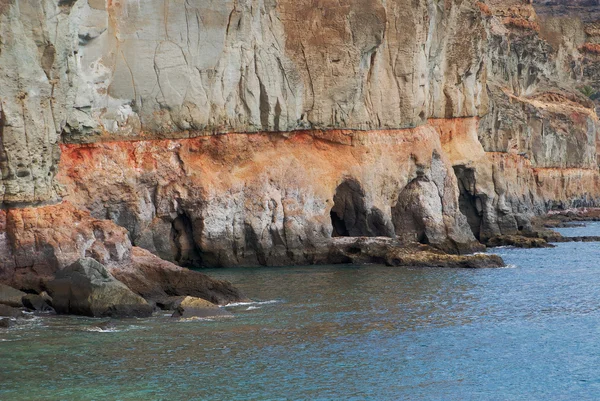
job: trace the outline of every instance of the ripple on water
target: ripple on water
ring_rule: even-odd
[[[45,317],[24,329],[0,331],[0,400],[53,399],[240,399],[268,399],[465,400],[600,399],[597,382],[600,353],[596,343],[600,332],[600,245],[592,243],[563,243],[554,248],[528,250],[505,248],[495,250],[511,268],[474,270],[460,269],[408,269],[379,266],[326,266],[314,267],[210,270],[208,274],[237,284],[250,298],[270,300],[227,305],[236,319],[203,318],[184,321],[159,314],[148,319],[118,320],[101,335],[93,328],[103,321],[86,318]]]

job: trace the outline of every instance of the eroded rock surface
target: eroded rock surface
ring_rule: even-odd
[[[199,272],[193,272],[160,259],[146,251],[132,246],[125,229],[108,220],[99,220],[65,202],[57,205],[22,209],[11,209],[8,213],[0,212],[0,222],[10,228],[4,242],[0,242],[0,282],[9,284],[13,287],[40,293],[47,288],[48,282],[52,281],[62,270],[83,258],[90,258],[106,267],[112,275],[125,282],[137,294],[153,300],[152,294],[165,295],[190,295],[205,298],[219,304],[248,300],[242,293],[228,282],[213,279]]]
[[[395,230],[410,230],[405,221],[420,221],[427,215],[429,219],[412,228],[405,240],[418,240],[455,252],[478,250],[479,246],[458,206],[459,191],[450,161],[444,155],[437,130],[424,126],[412,130],[365,132],[345,131],[299,132],[276,136],[268,134],[232,134],[183,140],[125,142],[63,146],[60,181],[70,192],[69,201],[81,208],[88,208],[96,218],[111,219],[129,229],[134,244],[150,251],[167,260],[190,266],[214,266],[312,264],[318,254],[325,253],[333,236],[395,236]],[[427,185],[428,193],[415,192],[418,199],[407,199],[405,188],[412,182]],[[405,210],[400,207],[406,199],[415,204],[413,208]],[[102,169],[93,168],[101,163]]]
[[[53,306],[58,313],[80,315],[95,317],[146,317],[152,315],[152,307],[141,297],[133,292],[125,285],[113,277],[103,265],[91,258],[87,258],[79,260],[58,272],[55,278],[47,284],[54,301]]]
[[[461,253],[482,249],[477,241],[531,232],[531,218],[552,209],[600,204],[597,101],[600,97],[600,29],[595,2],[556,0],[390,0],[315,1],[309,0],[185,1],[137,0],[0,1],[0,205],[0,251],[0,279],[23,288],[41,289],[44,279],[79,257],[90,256],[110,267],[135,265],[135,245],[181,266],[271,265],[317,263],[337,237],[385,236],[404,243],[421,243],[446,252]],[[56,210],[38,206],[67,199],[68,218]]]

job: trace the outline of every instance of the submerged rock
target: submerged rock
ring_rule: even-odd
[[[189,296],[184,298],[176,309],[172,316],[184,318],[201,317],[228,316],[232,316],[232,314],[212,303],[200,298],[192,297]]]
[[[103,331],[109,331],[117,329],[115,323],[111,320],[108,321],[102,322],[97,324],[92,327],[94,328]]]
[[[11,319],[9,318],[0,318],[0,328],[8,328],[12,327],[13,323]]]
[[[0,304],[2,304],[15,307],[19,307],[23,306],[22,301],[21,302],[22,297],[26,295],[25,293],[14,288],[10,287],[6,285],[0,284]]]
[[[48,287],[53,298],[53,305],[58,314],[72,314],[96,317],[108,316],[117,317],[146,317],[151,315],[153,309],[143,298],[133,292],[124,284],[115,279],[102,264],[90,258],[79,260],[56,274],[56,279],[48,283]]]

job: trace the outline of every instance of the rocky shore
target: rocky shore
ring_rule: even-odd
[[[90,315],[147,315],[159,307],[187,315],[192,310],[246,299],[232,284],[213,280],[190,268],[246,266],[281,266],[344,263],[382,263],[395,266],[498,267],[504,262],[483,252],[487,246],[544,247],[564,239],[548,227],[576,222],[581,217],[556,214],[541,224],[537,219],[552,210],[600,206],[599,134],[600,36],[598,6],[585,1],[543,0],[352,1],[315,7],[311,2],[291,0],[231,2],[186,2],[186,7],[165,7],[164,0],[76,0],[0,0],[0,282],[30,294],[20,302],[29,308]]]
[[[3,238],[15,245],[4,249],[9,251],[2,254],[3,266],[0,277],[1,281],[12,286],[0,284],[0,316],[11,318],[24,317],[19,308],[34,312],[83,315],[94,317],[147,317],[157,310],[169,310],[177,317],[205,316],[224,316],[228,314],[217,306],[250,300],[229,282],[215,280],[197,271],[182,267],[161,259],[146,250],[131,245],[126,230],[109,221],[98,220],[66,203],[30,209],[16,209],[0,215],[2,224],[12,227],[13,238]],[[311,258],[314,264],[363,263],[381,263],[393,266],[474,268],[501,267],[505,264],[498,256],[485,254],[463,255],[449,254],[438,247],[416,243],[404,243],[388,237],[335,237],[321,248],[313,250]],[[56,230],[56,226],[72,228],[66,232]]]
[[[585,222],[591,222],[600,221],[600,209],[594,208],[581,208],[562,211],[553,211],[543,216],[536,217],[533,221],[532,227],[528,230],[520,232],[514,235],[498,236],[490,238],[486,243],[487,247],[511,246],[522,248],[538,248],[553,247],[552,243],[577,242],[600,242],[600,236],[570,236],[566,237],[551,229],[556,228],[585,227]]]

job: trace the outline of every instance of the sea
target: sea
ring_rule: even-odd
[[[228,280],[241,288],[255,302],[227,305],[233,317],[180,320],[171,318],[168,313],[157,313],[152,318],[115,320],[46,315],[34,316],[13,328],[0,331],[0,400],[451,400],[600,400],[600,243],[571,242],[547,249],[501,248],[490,250],[502,256],[509,267],[496,269],[397,268],[377,265],[218,269],[203,271],[213,277]],[[600,223],[589,223],[584,227],[558,229],[564,235],[600,235]]]

